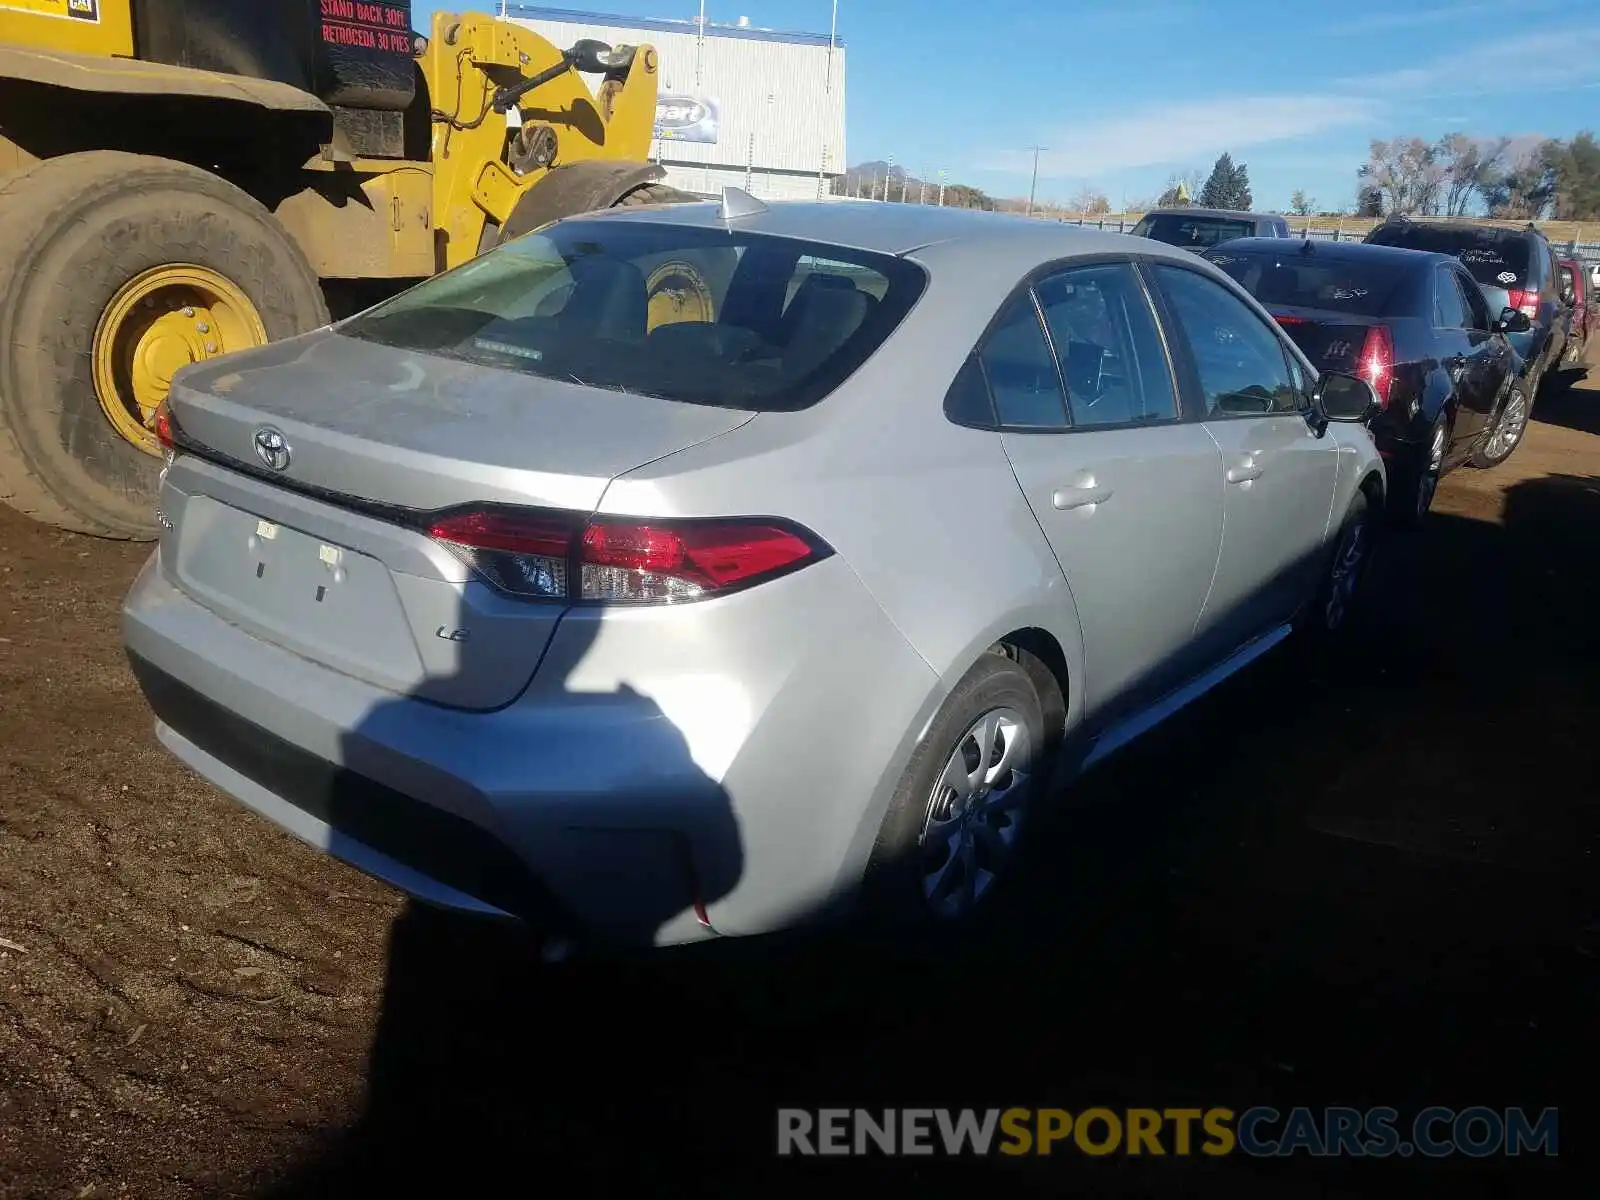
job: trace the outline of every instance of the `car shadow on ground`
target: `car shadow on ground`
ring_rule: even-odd
[[[1531,415],[1533,420],[1564,427],[1578,432],[1600,435],[1600,392],[1593,389],[1580,389],[1577,385],[1585,381],[1596,368],[1568,369],[1555,372],[1542,390]]]
[[[938,959],[844,935],[731,942],[608,962],[540,965],[507,930],[413,908],[393,929],[384,1015],[371,1053],[367,1115],[271,1194],[276,1197],[537,1192],[808,1193],[836,1179],[944,1194],[974,1189],[1093,1194],[1361,1195],[1405,1179],[1451,1195],[1553,1190],[1556,1170],[1582,1168],[1580,1046],[1593,1043],[1597,972],[1600,735],[1600,479],[1549,476],[1507,489],[1503,526],[1435,512],[1425,532],[1388,540],[1352,644],[1337,656],[1298,647],[1274,654],[1082,781],[1040,825],[1031,862],[980,937]],[[1090,1158],[1068,1145],[1031,1160],[777,1159],[776,1109],[794,1107],[1292,1107],[1389,1105],[1410,1116],[1426,1105],[1561,1108],[1559,1158],[1269,1162],[1195,1155]]]

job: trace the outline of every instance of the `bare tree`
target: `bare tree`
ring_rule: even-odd
[[[1553,151],[1555,144],[1548,142],[1525,150],[1505,167],[1483,174],[1478,185],[1490,216],[1502,219],[1536,219],[1543,216],[1555,198],[1556,186]]]
[[[1086,185],[1072,196],[1068,203],[1069,210],[1082,216],[1095,216],[1110,212],[1110,202],[1104,193]]]
[[[1486,145],[1460,131],[1442,136],[1434,146],[1435,160],[1442,173],[1443,206],[1445,215],[1453,217],[1464,216],[1477,192],[1485,168],[1493,168],[1489,158],[1494,152],[1492,146],[1486,155]]]
[[[1358,175],[1366,186],[1373,188],[1381,195],[1385,211],[1400,214],[1428,214],[1437,213],[1445,171],[1438,161],[1435,147],[1414,136],[1402,136],[1389,141],[1373,140],[1370,144],[1369,160],[1359,168]]]

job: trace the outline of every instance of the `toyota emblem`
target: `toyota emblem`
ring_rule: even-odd
[[[267,426],[258,429],[254,435],[254,445],[257,456],[265,466],[274,471],[283,471],[288,468],[291,458],[291,449],[282,432],[273,427]]]

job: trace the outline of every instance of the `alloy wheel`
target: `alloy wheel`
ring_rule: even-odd
[[[1003,707],[989,710],[973,721],[959,739],[929,797],[920,842],[923,899],[937,917],[954,920],[966,916],[982,902],[1011,860],[1029,792],[1033,751],[1027,724],[1019,711]]]
[[[1507,400],[1506,406],[1491,435],[1487,449],[1488,458],[1498,461],[1509,456],[1520,441],[1525,430],[1528,413],[1527,399],[1521,389],[1514,389]]]
[[[1366,520],[1358,520],[1349,524],[1343,532],[1331,567],[1330,584],[1324,614],[1326,628],[1331,631],[1341,628],[1353,605],[1366,559],[1368,544],[1368,529]]]

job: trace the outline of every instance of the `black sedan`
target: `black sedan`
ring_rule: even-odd
[[[1461,464],[1489,468],[1507,460],[1522,439],[1531,402],[1516,353],[1505,335],[1527,329],[1528,318],[1513,308],[1492,314],[1483,292],[1455,258],[1441,254],[1355,243],[1243,238],[1217,245],[1204,253],[1259,300],[1318,368],[1356,373],[1372,382],[1382,404],[1370,427],[1390,474],[1391,517],[1402,527],[1417,527],[1430,508],[1440,476]]]

